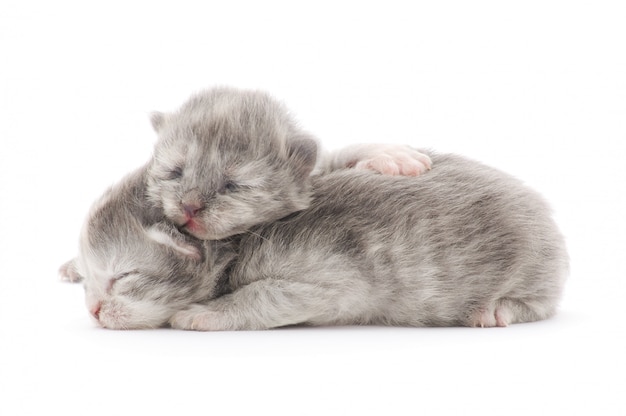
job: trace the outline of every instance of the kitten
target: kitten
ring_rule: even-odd
[[[169,324],[175,328],[201,330],[240,330],[263,329],[295,324],[326,325],[368,324],[416,326],[500,326],[548,318],[554,314],[568,270],[568,259],[564,242],[543,199],[514,178],[473,161],[450,155],[432,155],[434,166],[427,176],[395,177],[350,169],[312,178],[310,207],[279,220],[253,227],[250,232],[218,241],[202,241],[183,235],[165,221],[159,209],[151,209],[144,197],[150,174],[142,168],[112,189],[94,206],[82,232],[77,270],[84,275],[88,308],[101,325],[108,328],[150,328]]]
[[[430,169],[431,162],[428,156],[408,146],[379,144],[362,144],[352,145],[333,153],[318,154],[318,141],[298,128],[284,106],[265,93],[227,88],[214,88],[192,96],[177,112],[169,114],[154,112],[151,118],[153,126],[160,136],[155,148],[153,157],[144,172],[147,189],[142,203],[146,209],[162,210],[169,220],[201,239],[217,239],[247,231],[251,226],[274,220],[307,207],[310,199],[310,174],[321,175],[343,168],[375,171],[388,175],[416,176]],[[73,258],[58,269],[62,279],[78,283],[82,278]]]
[[[79,256],[62,266],[61,272],[67,280],[76,281],[82,280],[85,288],[87,309],[104,327],[121,329],[132,328],[152,328],[160,326],[167,321],[172,314],[188,305],[192,298],[199,302],[218,295],[217,281],[207,277],[218,274],[232,260],[234,252],[220,249],[218,255],[212,254],[219,242],[203,242],[180,233],[171,223],[164,221],[163,212],[151,204],[146,197],[147,169],[144,167],[129,175],[105,192],[103,196],[93,204],[80,235]]]
[[[247,230],[250,226],[275,219],[306,207],[310,196],[309,174],[315,165],[315,175],[321,175],[343,167],[372,170],[389,175],[417,175],[431,168],[430,158],[409,146],[364,144],[354,145],[319,158],[317,141],[299,129],[284,107],[265,93],[224,88],[216,88],[193,96],[178,112],[171,114],[153,113],[152,124],[160,135],[149,170],[143,169],[141,176],[148,186],[141,202],[141,210],[165,213],[173,220],[192,234],[205,238],[223,237]],[[72,282],[79,282],[82,278],[74,259],[62,265],[59,271],[62,278]],[[207,230],[222,230],[222,235],[206,234]],[[195,218],[199,211],[204,211],[203,219]],[[214,202],[210,208],[204,209],[206,201]],[[180,201],[172,203],[172,191]],[[211,221],[202,221],[207,216]]]
[[[192,96],[178,111],[170,114],[153,113],[152,123],[159,136],[148,172],[148,196],[156,206],[162,207],[168,219],[196,238],[214,240],[244,232],[254,225],[275,220],[309,206],[311,195],[310,184],[312,171],[317,175],[346,167],[375,170],[383,174],[416,176],[431,168],[429,156],[407,146],[370,144],[352,146],[335,153],[325,153],[318,156],[318,142],[296,124],[285,107],[264,92],[225,88],[214,88]]]

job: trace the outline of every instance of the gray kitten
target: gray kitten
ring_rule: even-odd
[[[93,205],[81,232],[78,256],[61,267],[60,273],[70,281],[83,281],[88,311],[105,327],[122,329],[135,328],[151,328],[161,326],[176,312],[186,307],[192,299],[200,302],[217,295],[216,288],[217,280],[208,277],[224,273],[222,269],[233,259],[234,252],[224,249],[215,251],[212,247],[220,246],[219,242],[204,243],[181,233],[171,223],[164,221],[163,211],[150,204],[146,197],[146,166],[125,178],[107,191]]]
[[[144,197],[149,176],[143,168],[112,189],[93,208],[82,232],[77,270],[84,275],[88,308],[101,325],[108,328],[149,328],[169,324],[174,328],[204,330],[230,330],[263,329],[295,324],[328,325],[365,324],[417,326],[498,326],[544,319],[554,314],[568,270],[568,258],[562,238],[543,199],[514,178],[473,161],[450,155],[432,155],[434,167],[428,175],[413,177],[394,177],[347,169],[312,179],[310,207],[287,217],[251,228],[250,232],[218,241],[200,241],[182,234],[165,222],[159,209],[151,209]]]
[[[336,169],[347,167],[374,170],[385,174],[417,176],[431,167],[429,156],[407,146],[373,144],[352,146],[335,153],[318,153],[318,141],[300,128],[283,105],[264,92],[222,88],[213,88],[194,95],[175,112],[170,114],[153,113],[152,123],[159,136],[148,172],[148,197],[155,205],[163,209],[168,219],[189,233],[201,239],[217,240],[246,231],[254,225],[275,220],[307,207],[311,197],[310,181],[312,173],[324,174]]]

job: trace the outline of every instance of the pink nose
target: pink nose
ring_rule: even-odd
[[[101,304],[102,303],[98,302],[91,308],[90,307],[90,312],[93,317],[97,320],[99,320],[99,317],[101,308]]]
[[[193,203],[187,203],[183,204],[183,209],[187,218],[189,219],[195,217],[202,208],[203,207],[199,204]]]

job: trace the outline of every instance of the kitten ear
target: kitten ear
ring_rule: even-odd
[[[292,167],[299,178],[303,179],[309,176],[316,164],[318,149],[318,144],[316,140],[306,136],[298,136],[289,139],[287,143],[287,153],[289,162]]]
[[[200,249],[200,244],[193,244],[190,238],[181,233],[172,225],[164,223],[158,223],[145,230],[148,237],[157,243],[164,245],[172,249],[180,257],[196,261],[202,261],[202,253]]]
[[[155,111],[150,114],[150,120],[153,128],[156,132],[160,132],[159,131],[163,125],[166,117],[164,113]]]

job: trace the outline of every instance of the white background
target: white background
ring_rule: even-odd
[[[591,1],[291,2],[260,1],[36,2],[1,0],[0,17],[0,415],[52,414],[78,415],[171,414],[399,415],[403,414],[626,415],[625,309],[626,181],[624,142],[626,138],[626,10],[622,2]],[[57,282],[56,267],[75,254],[80,226],[92,201],[125,173],[147,161],[155,138],[148,121],[149,111],[175,109],[193,92],[216,84],[265,89],[287,103],[304,126],[332,149],[353,142],[399,142],[464,154],[515,174],[550,199],[570,249],[572,270],[559,315],[548,321],[500,329],[438,328],[295,328],[262,332],[196,333],[168,330],[117,332],[95,328],[83,306],[82,287]]]

